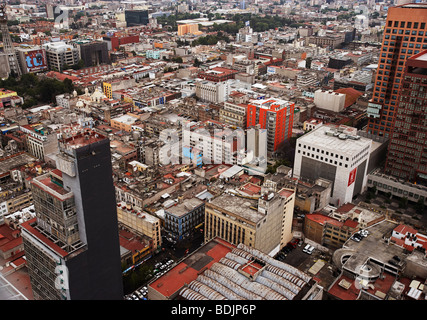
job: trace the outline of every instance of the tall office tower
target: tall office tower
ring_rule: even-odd
[[[404,65],[407,58],[419,53],[423,49],[427,49],[427,3],[414,3],[389,8],[384,33],[383,40],[373,92],[373,96],[368,105],[367,113],[368,119],[367,132],[380,136],[391,137],[396,116],[396,112],[398,103],[398,94],[402,82]]]
[[[21,76],[21,71],[12,41],[7,24],[7,18],[5,4],[0,4],[0,26],[3,39],[3,56],[6,58],[7,64],[1,68],[8,68],[8,73],[14,72],[16,76]]]
[[[247,112],[247,128],[260,124],[261,129],[267,129],[267,151],[270,153],[276,151],[285,140],[291,138],[292,135],[293,119],[295,104],[292,102],[274,98],[261,100],[254,100],[248,105]]]
[[[65,135],[58,141],[57,169],[33,179],[32,188],[36,217],[22,225],[22,234],[26,256],[34,297],[38,300],[92,300],[123,299],[123,289],[115,194],[113,185],[110,147],[108,138],[91,131]]]
[[[386,163],[386,172],[394,176],[407,180],[427,185],[427,82],[427,50],[424,51],[407,59],[402,81],[398,104],[396,114],[396,119],[389,146]]]

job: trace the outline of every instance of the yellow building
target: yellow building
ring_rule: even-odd
[[[123,224],[132,229],[146,236],[152,240],[154,250],[161,247],[162,241],[160,230],[161,225],[160,223],[160,219],[151,215],[150,214],[129,205],[124,202],[119,202],[118,204],[117,211],[118,221]]]
[[[103,91],[105,95],[107,98],[112,99],[112,84],[109,82],[103,82]]]
[[[8,97],[17,96],[17,92],[10,90],[2,88],[0,88],[0,99],[6,98]]]
[[[205,243],[215,237],[219,237],[236,245],[240,243],[268,253],[274,250],[280,245],[280,248],[286,245],[292,238],[292,222],[295,197],[295,193],[293,189],[283,189],[276,193],[272,192],[263,195],[258,199],[254,199],[225,193],[213,199],[205,205]]]
[[[132,127],[139,119],[138,115],[134,115],[129,113],[128,114],[122,115],[118,117],[111,119],[110,124],[112,128],[123,131],[130,132],[132,131]]]

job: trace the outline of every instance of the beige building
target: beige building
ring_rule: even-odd
[[[237,104],[226,101],[224,103],[224,107],[219,111],[220,115],[220,122],[230,125],[236,126],[241,128],[245,128],[246,126],[246,105],[242,104]]]
[[[180,24],[182,25],[178,25],[178,36],[181,36],[187,34],[191,34],[198,35],[203,33],[200,30],[199,32],[199,28],[198,24]]]
[[[160,219],[149,214],[140,209],[138,210],[130,205],[128,205],[124,202],[119,202],[117,208],[117,214],[119,223],[121,223],[134,230],[152,239],[153,248],[154,250],[161,247],[162,241],[160,230],[161,224]]]
[[[215,237],[219,237],[236,245],[240,243],[255,248],[264,252],[269,253],[278,248],[286,245],[292,238],[292,222],[295,194],[292,189],[282,189],[276,193],[272,192],[264,194],[258,199],[250,197],[242,197],[229,193],[225,193],[205,204],[205,243]]]
[[[137,123],[138,119],[139,120],[138,116],[128,113],[129,114],[122,115],[118,117],[111,119],[110,124],[114,129],[130,132],[132,131],[132,126]]]

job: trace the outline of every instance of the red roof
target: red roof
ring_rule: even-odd
[[[335,92],[345,94],[345,101],[344,108],[346,108],[352,105],[356,102],[359,97],[363,95],[363,93],[353,88],[341,88],[336,90],[335,91]]]
[[[355,205],[351,203],[346,203],[348,204],[345,204],[340,207],[336,210],[336,212],[341,213],[346,213],[348,212],[355,207]]]
[[[33,219],[27,221],[21,224],[21,227],[38,239],[53,250],[58,254],[63,257],[66,257],[68,254],[68,252],[64,250],[52,241],[35,229],[32,225],[36,222],[37,218],[33,218]]]
[[[46,75],[51,78],[53,78],[58,80],[63,81],[68,78],[69,79],[73,81],[81,79],[80,78],[75,76],[69,75],[54,71],[49,71]]]
[[[419,232],[413,228],[410,227],[406,225],[400,224],[402,225],[397,226],[394,230],[395,232],[403,234],[411,233],[412,234],[416,234]]]
[[[306,219],[308,219],[321,225],[323,225],[326,223],[327,223],[340,227],[344,224],[343,223],[335,219],[328,216],[323,215],[318,213],[311,213],[313,214],[308,214],[306,215]]]
[[[357,228],[358,224],[358,222],[356,222],[350,219],[348,219],[344,222],[344,226],[347,226],[353,228]]]
[[[185,285],[196,279],[200,273],[209,268],[216,262],[217,262],[235,247],[235,246],[216,237],[215,239],[202,246],[202,248],[189,256],[184,260],[154,282],[150,284],[150,287],[158,292],[165,297],[169,297],[176,293]]]

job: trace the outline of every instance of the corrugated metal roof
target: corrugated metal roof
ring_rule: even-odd
[[[229,252],[217,262],[213,263],[210,268],[206,270],[180,292],[182,297],[189,300],[200,299],[200,295],[205,298],[211,300],[280,300],[292,300],[311,279],[311,277],[303,272],[287,264],[274,259],[258,250],[241,244]],[[249,265],[253,266],[256,264],[255,272],[249,274],[243,270]]]

